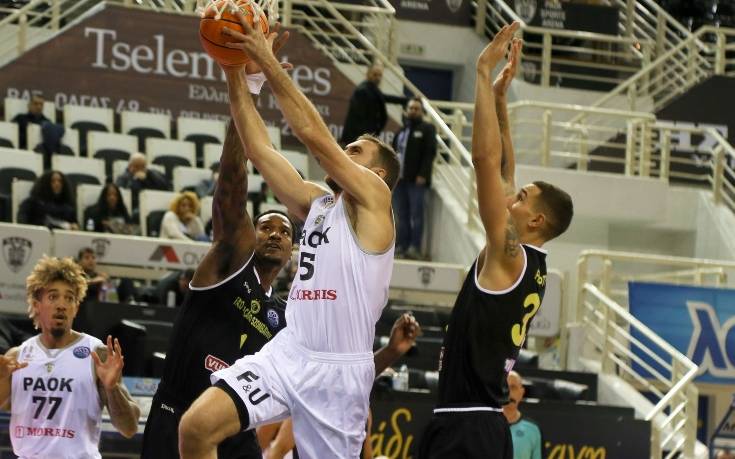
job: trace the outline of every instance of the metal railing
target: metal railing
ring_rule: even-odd
[[[651,459],[686,457],[693,458],[696,442],[698,399],[698,391],[693,381],[698,367],[625,309],[590,283],[580,283],[578,306],[581,322],[585,325],[586,341],[584,358],[596,363],[601,375],[612,375],[622,378],[641,391],[647,393],[654,406],[644,414],[644,420],[651,422]]]
[[[655,42],[652,54],[654,59],[676,46],[682,41],[690,37],[692,33],[658,4],[652,0],[616,0],[612,3],[618,7],[620,19],[619,26],[620,35],[630,37],[644,37]]]
[[[649,64],[656,44],[654,40],[639,36],[619,36],[587,32],[535,27],[527,25],[503,0],[476,0],[475,25],[477,33],[491,37],[504,25],[513,21],[521,22],[520,34],[524,40],[524,49],[522,58],[524,77],[529,81],[545,86],[558,86],[564,81],[574,84],[585,83],[592,83],[613,88]]]

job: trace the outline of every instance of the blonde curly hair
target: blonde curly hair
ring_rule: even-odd
[[[174,198],[170,204],[169,210],[170,210],[180,217],[179,212],[179,206],[181,202],[187,198],[190,202],[192,207],[192,211],[195,215],[199,215],[200,203],[199,199],[195,192],[185,191],[180,193]]]
[[[87,291],[87,282],[82,268],[70,257],[60,259],[56,257],[50,257],[44,254],[33,269],[33,270],[26,280],[26,288],[28,308],[28,316],[33,321],[35,329],[39,327],[35,312],[33,306],[33,301],[39,301],[44,289],[51,283],[57,281],[61,281],[66,283],[73,288],[77,302],[77,306],[84,298]]]

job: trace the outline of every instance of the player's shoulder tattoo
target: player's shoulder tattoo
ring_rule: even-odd
[[[520,242],[517,230],[512,220],[509,220],[506,226],[506,236],[504,246],[504,251],[505,255],[511,257],[515,257],[519,254],[520,248]]]

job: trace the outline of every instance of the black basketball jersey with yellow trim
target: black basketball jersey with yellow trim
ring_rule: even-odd
[[[469,271],[453,308],[441,351],[439,366],[439,406],[463,405],[468,406],[487,406],[499,408],[507,402],[507,374],[512,368],[525,339],[532,320],[539,308],[545,292],[546,276],[546,252],[532,246],[522,245],[525,257],[524,270],[515,285],[504,291],[492,292],[480,287],[478,281],[477,259]]]
[[[256,353],[286,325],[285,312],[286,303],[279,298],[267,296],[260,283],[254,264],[255,257],[251,257],[244,267],[223,281],[210,287],[192,288],[186,298],[176,319],[161,381],[162,395],[186,408],[205,390],[210,386],[210,375],[215,371],[229,366],[242,356]]]

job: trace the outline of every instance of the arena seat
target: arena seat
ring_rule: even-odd
[[[77,220],[82,228],[86,229],[83,219],[84,213],[88,207],[96,204],[104,185],[83,183],[77,186],[76,191]],[[131,207],[132,199],[132,194],[130,189],[119,188],[125,205],[129,213],[132,213]]]
[[[171,203],[178,194],[176,192],[152,190],[142,190],[139,195],[139,207],[141,230],[141,234],[148,235],[153,231],[158,232],[159,228],[148,228],[148,215],[154,211],[163,211],[163,213],[168,210]]]
[[[205,169],[190,167],[185,167],[176,167],[173,171],[173,189],[176,191],[182,191],[183,188],[188,187],[195,187],[203,180],[209,179],[212,171]]]
[[[101,159],[56,155],[52,157],[52,169],[60,171],[64,173],[75,188],[79,184],[84,183],[101,184],[105,176],[105,164]]]
[[[9,167],[5,168],[0,168],[0,221],[13,221],[12,208],[12,188],[14,181],[18,180],[34,182],[38,176],[32,171],[24,168]]]
[[[223,121],[202,119],[179,117],[177,120],[177,130],[179,139],[194,142],[196,146],[197,167],[203,164],[204,149],[204,145],[210,143],[224,144],[226,126]]]
[[[120,115],[121,119],[121,133],[137,136],[138,144],[137,150],[142,152],[146,151],[146,139],[151,138],[171,138],[171,119],[169,115],[163,114],[140,112],[126,111],[122,111]]]
[[[277,211],[281,212],[288,213],[288,210],[286,206],[282,204],[276,203],[271,203],[263,202],[262,204],[261,202],[259,209],[260,213],[263,213],[269,211]]]
[[[112,166],[115,160],[128,160],[131,154],[138,151],[138,141],[136,137],[131,135],[103,132],[90,132],[88,136],[88,153],[90,157],[100,159],[105,162],[105,175],[110,178],[112,174]]]
[[[79,132],[74,129],[65,129],[64,135],[62,139],[62,147],[67,146],[74,156],[80,156],[80,141]]]
[[[4,99],[4,105],[5,121],[11,121],[17,114],[23,114],[28,112],[28,99],[10,98],[8,97]],[[54,102],[48,101],[44,101],[43,112],[45,117],[54,122],[56,121],[56,108]]]
[[[12,122],[4,121],[0,121],[0,147],[15,148],[19,147],[19,128],[18,124]]]
[[[305,180],[309,178],[309,162],[307,154],[295,151],[285,150],[281,152],[285,158],[289,161]]]
[[[23,150],[12,148],[4,148],[0,147],[0,169],[11,167],[30,170],[37,176],[40,176],[43,172],[43,156],[28,150]]]
[[[280,127],[276,126],[267,126],[268,135],[274,147],[277,151],[281,151],[282,146],[281,139],[281,131]]]
[[[114,113],[112,109],[106,108],[77,106],[66,104],[63,109],[64,117],[64,124],[67,129],[74,129],[78,131],[79,135],[79,154],[85,156],[87,152],[87,133],[91,131],[100,131],[113,132],[114,128]]]
[[[204,157],[203,168],[209,169],[211,165],[215,162],[219,161],[222,153],[223,145],[221,144],[204,144]],[[254,172],[253,165],[251,161],[247,161],[247,169],[249,174],[252,174]]]
[[[160,237],[160,227],[166,210],[154,210],[145,215],[146,231],[143,236],[152,237]]]
[[[172,182],[173,176],[173,169],[180,166],[187,166],[191,167],[196,165],[196,144],[189,142],[176,140],[151,138],[146,140],[146,155],[150,164],[156,164],[163,167],[168,180]]]
[[[18,211],[22,202],[30,196],[30,192],[34,184],[34,181],[20,180],[14,180],[11,184],[11,210],[13,223],[17,223]]]

